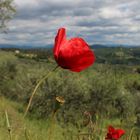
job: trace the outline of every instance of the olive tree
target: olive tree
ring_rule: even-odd
[[[15,8],[13,4],[13,0],[0,0],[0,30],[1,32],[4,28],[5,31],[6,27],[6,23],[12,18],[16,11],[15,12]]]

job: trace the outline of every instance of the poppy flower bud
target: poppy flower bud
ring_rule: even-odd
[[[55,113],[65,102],[64,98],[60,96],[57,96],[55,99],[54,112]]]

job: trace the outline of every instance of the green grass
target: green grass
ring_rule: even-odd
[[[36,94],[31,107],[30,112],[26,118],[23,118],[24,111],[28,100],[31,93],[37,82],[41,78],[45,75],[57,65],[53,63],[36,61],[31,59],[17,58],[12,52],[8,52],[0,51],[0,74],[1,78],[0,85],[0,140],[10,140],[8,131],[6,123],[5,110],[7,111],[12,131],[12,140],[48,140],[48,133],[50,132],[51,114],[53,107],[52,103],[55,96],[61,95],[65,98],[66,102],[62,108],[58,111],[57,118],[55,125],[53,128],[53,136],[51,140],[78,140],[78,136],[82,133],[89,133],[90,129],[90,125],[84,127],[82,126],[83,120],[83,112],[89,110],[96,109],[99,116],[99,118],[92,132],[93,139],[96,140],[98,139],[103,140],[107,131],[107,126],[111,124],[115,127],[125,129],[127,134],[121,139],[128,140],[130,133],[132,129],[135,125],[136,117],[134,113],[136,105],[138,106],[139,100],[139,93],[140,77],[139,73],[133,71],[133,69],[140,66],[115,65],[103,64],[95,63],[92,67],[80,73],[73,73],[66,70],[61,69],[55,73],[47,80],[43,84]],[[121,124],[120,119],[122,118],[122,114],[119,114],[120,108],[113,107],[116,100],[121,102],[117,105],[123,107],[123,121]],[[133,132],[133,140],[137,140],[135,135]],[[81,140],[83,136],[81,136]]]
[[[31,118],[23,118],[23,113],[19,113],[17,109],[19,105],[20,106],[21,106],[20,104],[13,102],[12,102],[8,100],[3,97],[0,97],[0,140],[10,140],[8,130],[6,124],[5,111],[6,109],[8,114],[10,125],[11,125],[12,135],[12,139],[15,140],[26,140],[26,137],[29,137],[29,140],[46,140],[48,136],[48,132],[50,124],[49,119],[47,120],[38,120]],[[53,136],[55,140],[57,136],[61,140],[63,139],[62,136],[61,137],[62,129],[59,125],[56,124],[54,127],[55,129],[53,133]]]
[[[8,114],[12,132],[12,140],[47,140],[50,126],[50,119],[42,120],[38,120],[34,118],[26,117],[28,118],[23,118],[23,113],[19,113],[18,108],[24,107],[20,104],[15,102],[13,102],[3,97],[0,97],[0,140],[10,140],[9,135],[6,124],[5,111],[6,109]],[[119,128],[125,129],[126,133],[126,136],[124,136],[124,140],[129,137],[132,127],[128,127],[128,123],[127,125],[125,122],[122,124],[120,123],[120,119],[107,119],[101,118],[97,123],[93,132],[92,135],[97,138],[98,136],[100,139],[100,140],[104,139],[105,136],[107,131],[107,126],[110,125],[110,124]],[[77,136],[84,133],[88,133],[88,129],[90,128],[88,125],[86,130],[85,128],[80,130],[80,133],[78,133],[78,130],[70,124],[69,127],[64,126],[65,129],[63,129],[59,124],[59,122],[57,122],[53,128],[52,133],[52,139],[50,140],[66,140],[66,139],[70,140],[71,136],[73,140],[77,140]],[[134,136],[133,139],[135,140]]]
[[[10,52],[0,51],[0,66],[3,62],[4,63],[8,61],[14,61],[18,59],[13,55],[14,54]]]

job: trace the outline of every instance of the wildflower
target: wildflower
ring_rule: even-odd
[[[93,52],[89,47],[89,46],[82,38],[76,37],[69,40],[66,39],[66,33],[65,28],[60,28],[58,31],[57,35],[55,39],[54,50],[53,49],[55,59],[59,66],[60,66],[65,69],[68,69],[75,72],[79,72],[85,69],[94,63],[95,59],[95,56]]]
[[[121,129],[116,129],[111,126],[108,127],[108,132],[105,139],[108,140],[119,140],[120,137],[125,134],[125,131]]]

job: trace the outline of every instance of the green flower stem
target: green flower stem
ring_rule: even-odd
[[[130,132],[130,134],[128,140],[132,140],[132,136],[135,129],[135,127],[133,127]]]
[[[11,128],[8,115],[7,110],[5,110],[5,114],[7,127],[9,134],[10,140],[12,140],[12,137]]]
[[[56,111],[55,111],[52,113],[51,122],[50,126],[51,124],[48,136],[48,140],[51,140],[53,135],[52,134],[54,129],[55,123],[55,117],[58,110]]]
[[[44,81],[45,80],[53,73],[51,72],[53,72],[60,66],[56,66],[54,69],[45,76],[38,82],[33,91],[30,97],[29,102],[25,111],[24,116],[24,118],[27,114],[32,102],[34,96],[36,92],[39,87]]]

